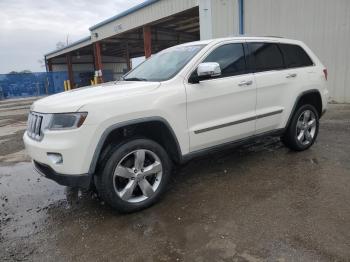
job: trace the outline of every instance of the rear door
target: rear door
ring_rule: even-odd
[[[297,89],[301,79],[300,73],[296,70],[287,70],[285,64],[283,54],[278,42],[265,42],[247,41],[249,55],[248,53],[250,67],[254,74],[253,74],[257,85],[256,122],[256,134],[262,133],[284,127],[282,123],[289,112],[286,112],[286,103],[291,99],[290,95],[292,90]]]
[[[285,117],[284,122],[286,123],[293,108],[296,100],[297,96],[306,90],[317,89],[319,85],[320,72],[322,76],[322,71],[317,72],[314,62],[312,60],[302,47],[296,44],[282,43],[279,46],[282,52],[284,59],[286,69],[284,71],[284,75],[286,75],[290,82],[294,83],[293,88],[288,89],[284,95],[285,111]]]

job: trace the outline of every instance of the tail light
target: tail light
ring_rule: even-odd
[[[323,69],[323,71],[326,81],[328,78],[328,73],[327,69]]]

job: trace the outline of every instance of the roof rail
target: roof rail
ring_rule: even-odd
[[[262,36],[265,37],[278,38],[283,38],[285,37],[279,36]]]
[[[229,37],[260,37],[265,38],[263,37],[268,38],[286,38],[281,36],[277,36],[269,35],[271,36],[262,35],[264,36],[260,35],[244,34],[234,34]]]

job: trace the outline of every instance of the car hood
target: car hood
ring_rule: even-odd
[[[99,85],[80,88],[46,97],[33,103],[31,110],[32,111],[43,113],[56,113],[75,112],[85,105],[92,103],[102,102],[113,99],[126,99],[133,96],[149,92],[160,86],[160,82],[150,82],[120,81],[118,82],[110,82]]]

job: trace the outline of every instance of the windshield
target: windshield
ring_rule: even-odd
[[[168,80],[177,74],[198,52],[202,49],[204,45],[193,45],[191,46],[177,46],[164,50],[153,56],[149,59],[144,62],[124,76],[122,80],[129,81],[163,81]]]

